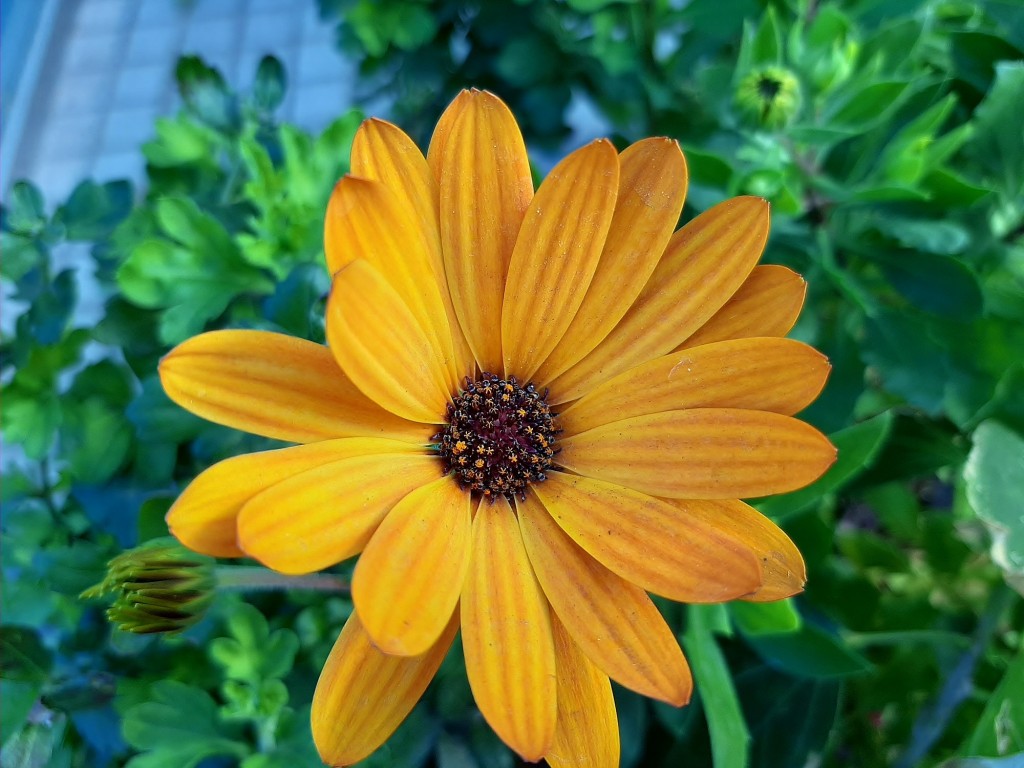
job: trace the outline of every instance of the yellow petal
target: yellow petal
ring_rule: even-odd
[[[243,506],[239,514],[239,545],[246,553],[274,570],[291,574],[309,573],[331,566],[360,552],[391,508],[410,492],[437,479],[442,470],[435,456],[408,453],[363,456],[326,464],[293,476],[260,493]]]
[[[642,362],[667,353],[691,335],[725,304],[747,277],[760,257],[768,236],[768,207],[764,199],[740,196],[715,206],[675,233],[654,272],[636,300],[619,323],[587,357],[551,382],[552,403],[567,402],[577,398],[603,381]]]
[[[473,371],[460,369],[455,358],[453,343],[439,283],[430,262],[426,237],[414,210],[406,205],[381,182],[346,175],[337,183],[330,199],[325,222],[325,247],[330,271],[332,275],[360,258],[375,268],[395,291],[431,342],[434,357],[445,362],[447,369],[446,385],[450,391],[460,379]]]
[[[327,340],[338,364],[364,393],[390,412],[412,421],[437,424],[444,421],[449,398],[448,375],[445,362],[436,357],[436,348],[398,294],[377,269],[365,261],[357,260],[336,274],[327,309]]]
[[[382,182],[397,198],[402,206],[414,212],[425,239],[430,265],[443,302],[454,347],[458,376],[473,375],[472,353],[460,329],[450,296],[445,274],[440,239],[438,205],[439,188],[435,177],[418,147],[400,128],[386,121],[372,118],[362,124],[353,141],[350,164],[353,175]]]
[[[538,761],[551,747],[556,721],[556,669],[549,608],[532,569],[522,541],[518,522],[507,501],[502,498],[492,504],[482,501],[473,522],[473,552],[461,603],[464,654],[469,682],[478,706],[487,721],[502,740],[527,761]]]
[[[614,700],[608,677],[598,670],[576,646],[558,620],[553,617],[552,622],[557,668],[558,719],[553,743],[545,758],[551,768],[618,768],[620,757],[619,731]]]
[[[570,436],[594,427],[635,416],[665,411],[712,407],[763,410],[788,415],[795,414],[814,401],[825,384],[830,368],[827,358],[805,344],[793,340],[776,338],[752,338],[720,342],[672,353],[640,365],[609,380],[571,405],[560,414],[558,422],[565,435]]]
[[[423,155],[411,138],[395,125],[383,120],[372,118],[363,122],[353,140],[350,163],[351,173],[356,176],[381,182],[393,193],[405,209],[412,211],[418,223],[417,229],[424,235],[432,268],[436,275],[443,276],[443,262],[440,250],[438,223],[438,190],[436,181]]]
[[[393,438],[416,443],[429,441],[431,430],[391,414],[366,397],[339,368],[327,347],[281,334],[249,330],[207,332],[183,342],[162,359],[159,370],[164,389],[173,401],[205,419],[255,434],[292,442],[305,443],[340,437],[373,436]]]
[[[242,506],[260,492],[290,477],[319,466],[358,456],[414,450],[398,441],[372,438],[349,438],[324,441],[312,444],[239,456],[219,462],[203,472],[188,486],[171,507],[166,518],[171,533],[192,550],[217,557],[239,557],[245,555],[237,543],[237,519]]]
[[[440,171],[440,227],[445,266],[450,292],[461,327],[482,371],[497,372],[502,368],[501,337],[501,310],[508,266],[523,218],[533,194],[532,178],[523,138],[512,115],[504,103],[489,92],[465,92],[452,125],[446,128]]]
[[[601,565],[570,538],[551,517],[534,493],[530,493],[525,501],[516,501],[524,542],[536,575],[555,614],[584,654],[603,672],[621,684],[641,694],[679,705],[688,701],[692,690],[692,679],[678,642],[655,605],[644,591]]]
[[[783,493],[806,486],[822,475],[836,459],[836,450],[824,435],[798,419],[762,411],[721,408],[708,408],[665,412],[633,417],[597,427],[560,441],[559,464],[577,473],[617,483],[649,494],[673,498],[708,499],[748,498]]]
[[[772,521],[747,504],[737,500],[704,501],[668,500],[670,504],[676,506],[684,517],[712,527],[745,544],[756,556],[761,566],[763,584],[756,592],[741,599],[757,602],[766,602],[786,598],[801,592],[806,581],[806,568],[800,552],[790,538]]]
[[[547,481],[530,486],[557,524],[582,548],[610,570],[648,591],[680,602],[695,603],[721,602],[754,593],[761,584],[760,569],[754,555],[744,543],[701,521],[680,515],[674,507],[663,501],[611,483],[551,471]]]
[[[422,655],[433,645],[448,623],[458,603],[469,562],[471,539],[471,497],[449,477],[443,477],[410,493],[389,512],[360,557],[353,578],[352,595],[364,625],[377,647],[386,653],[405,656]]]
[[[427,151],[427,162],[435,183],[435,187],[438,198],[440,197],[440,186],[445,150],[453,128],[458,119],[471,101],[475,98],[475,88],[474,91],[462,90],[444,111],[435,128]]]
[[[687,171],[685,161],[677,142],[664,138],[650,138],[633,144],[621,153],[619,187],[614,215],[597,269],[583,302],[561,340],[533,378],[539,384],[547,383],[589,353],[619,321],[636,298],[657,264],[679,219],[687,187]],[[568,292],[563,284],[561,292]]]
[[[311,720],[314,742],[323,761],[330,766],[347,766],[362,760],[382,745],[408,715],[427,687],[447,654],[458,628],[458,616],[454,616],[437,643],[422,657],[403,657],[386,655],[375,647],[362,626],[357,614],[353,613],[344,627],[329,656],[321,674],[313,698]]]
[[[558,343],[579,308],[597,267],[615,208],[619,171],[617,154],[609,141],[600,139],[570,154],[555,167],[540,187],[529,208],[518,237],[509,267],[502,310],[502,345],[505,372],[529,380]]]
[[[682,344],[677,348],[687,348],[723,340],[750,337],[781,337],[786,335],[794,325],[801,311],[806,293],[806,283],[800,275],[785,267],[774,265],[758,265],[732,298],[708,321]]]

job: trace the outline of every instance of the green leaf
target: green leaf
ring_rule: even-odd
[[[844,429],[828,436],[838,451],[837,461],[820,479],[805,488],[758,502],[757,507],[764,514],[777,519],[796,515],[813,504],[825,495],[837,491],[870,466],[888,438],[894,417],[891,412],[885,412],[859,424]]]
[[[782,35],[778,19],[774,7],[769,6],[760,20],[757,31],[751,42],[751,63],[754,65],[777,64],[781,63],[782,53]]]
[[[8,738],[23,725],[38,698],[49,675],[52,664],[52,657],[35,631],[27,627],[3,626],[0,630],[0,744],[4,744],[4,751],[6,755]]]
[[[205,421],[183,409],[168,398],[165,393],[158,377],[153,375],[142,382],[142,390],[129,406],[126,412],[127,417],[135,426],[139,439],[143,441],[163,443],[183,443],[195,438],[206,425]]]
[[[44,246],[31,237],[2,230],[0,234],[0,253],[4,254],[0,262],[0,276],[12,281],[19,281],[29,272],[37,267],[45,260],[47,252]]]
[[[21,682],[41,683],[47,679],[53,662],[52,655],[43,644],[41,639],[35,630],[26,627],[12,626],[0,626],[0,677],[6,680]]]
[[[280,60],[273,56],[267,55],[260,60],[257,70],[253,90],[253,99],[257,108],[267,112],[271,112],[279,107],[283,100],[285,95],[287,80],[284,68]]]
[[[948,421],[938,421],[907,414],[900,414],[895,417],[888,439],[874,459],[871,466],[856,479],[857,487],[869,487],[897,480],[909,480],[933,473],[943,468],[960,465],[967,457],[967,443]]]
[[[974,120],[975,130],[972,140],[965,149],[966,153],[1007,196],[1019,198],[1024,190],[1024,142],[1021,138],[1021,127],[1024,123],[1024,100],[1019,97],[1024,91],[1024,62],[1002,62],[996,65],[996,80],[991,90],[975,112]]]
[[[145,143],[142,148],[143,155],[151,165],[160,168],[168,168],[198,162],[212,162],[215,158],[216,134],[209,128],[183,116],[175,118],[157,118],[156,129],[157,138]]]
[[[818,678],[843,677],[868,672],[872,665],[862,656],[848,647],[838,637],[807,623],[795,632],[767,635],[753,635],[748,638],[748,642],[767,663],[792,675],[803,677]]]
[[[736,684],[746,719],[749,723],[752,737],[751,768],[774,768],[814,765],[826,749],[840,712],[841,681],[795,678],[780,673],[763,665],[741,672],[736,678]]]
[[[130,707],[124,715],[123,736],[131,746],[145,752],[129,761],[130,768],[192,768],[205,758],[219,756],[243,758],[250,752],[249,747],[233,739],[221,723],[215,702],[202,690],[174,680],[162,680],[153,685],[150,701]]]
[[[715,768],[745,768],[748,761],[749,734],[729,669],[713,635],[714,612],[719,606],[689,605],[687,613],[687,625],[682,641],[693,672],[696,687],[708,722]]]
[[[831,127],[838,127],[850,130],[864,131],[882,121],[890,114],[906,91],[908,82],[895,80],[875,83],[851,94],[845,103],[834,109],[826,117],[827,124]]]
[[[291,630],[281,629],[270,632],[265,616],[252,606],[241,602],[234,610],[228,619],[228,628],[232,637],[217,638],[210,644],[210,656],[224,668],[228,678],[256,685],[262,681],[284,677],[291,669],[299,644],[297,636]]]
[[[873,255],[873,259],[881,263],[883,271],[895,288],[909,300],[925,311],[968,320],[980,314],[983,306],[983,295],[976,276],[961,260],[948,256],[918,251],[890,252],[879,248]],[[939,225],[932,234],[937,238],[941,236],[943,228]],[[952,247],[954,242],[952,238],[946,242]],[[942,247],[936,240],[932,245]]]
[[[4,209],[4,222],[6,227],[15,232],[22,234],[34,234],[40,231],[47,222],[44,199],[38,188],[29,181],[20,181],[15,183],[11,190],[9,206]]]
[[[146,240],[135,248],[117,272],[117,282],[128,299],[144,307],[164,309],[160,325],[160,337],[166,343],[176,343],[203,330],[206,323],[220,315],[237,295],[244,293],[266,294],[273,290],[273,284],[264,274],[245,263],[229,234],[216,220],[200,211],[193,201],[182,198],[164,198],[157,203],[157,215],[162,228],[181,245],[162,240]]]
[[[29,458],[40,459],[47,454],[55,438],[61,420],[62,412],[60,401],[55,393],[35,395],[8,390],[5,394],[0,420],[6,440],[14,444],[20,444]]]
[[[746,635],[776,634],[797,631],[803,623],[792,599],[787,599],[769,603],[735,601],[728,604],[729,611],[738,628]]]
[[[178,60],[175,73],[179,91],[185,104],[195,115],[208,124],[220,130],[233,130],[238,126],[239,120],[238,107],[235,99],[228,89],[220,73],[215,69],[205,64],[198,56],[184,56]]]
[[[973,434],[974,446],[970,452],[964,472],[968,498],[974,510],[989,529],[992,539],[990,552],[997,565],[1012,574],[1024,574],[1024,517],[1021,513],[1021,491],[1024,487],[1024,437],[994,420],[987,420],[980,424]]]
[[[98,398],[91,398],[84,401],[70,401],[65,409],[60,431],[62,453],[67,461],[70,474],[76,481],[94,484],[106,482],[126,461],[132,444],[133,428],[121,409],[111,407]]]
[[[55,220],[61,222],[65,228],[67,240],[88,241],[96,241],[110,236],[116,226],[130,213],[133,203],[133,191],[130,181],[113,181],[100,185],[90,180],[86,180],[77,185],[64,205],[57,209]]]
[[[930,415],[937,415],[942,412],[948,374],[948,352],[942,339],[933,334],[928,324],[919,317],[907,312],[900,313],[889,309],[867,319],[866,336],[862,346],[862,354],[866,363],[876,369],[884,387]]]
[[[1020,695],[1024,688],[1024,649],[1018,649],[995,690],[987,697],[985,708],[973,732],[961,751],[966,754],[994,757],[1024,752],[1024,700]]]

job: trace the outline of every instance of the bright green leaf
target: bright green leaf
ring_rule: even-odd
[[[988,420],[979,425],[973,435],[974,446],[971,451],[964,472],[969,500],[976,513],[988,527],[992,537],[991,552],[994,561],[1003,569],[1014,574],[1024,574],[1024,515],[1021,504],[1021,493],[1024,488],[1024,438],[995,420]]]

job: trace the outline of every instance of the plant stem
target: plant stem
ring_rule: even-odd
[[[912,768],[920,763],[943,733],[958,706],[968,697],[971,691],[974,668],[997,626],[1000,618],[1011,605],[1016,595],[1006,584],[1000,584],[993,592],[976,628],[971,645],[959,658],[947,677],[943,686],[936,698],[921,710],[913,726],[910,743],[894,768]]]
[[[306,590],[336,592],[348,594],[351,586],[345,579],[329,574],[312,574],[301,576],[290,576],[278,573],[259,566],[219,566],[214,570],[218,588],[228,590],[252,591],[275,590]]]

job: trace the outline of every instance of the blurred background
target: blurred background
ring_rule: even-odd
[[[686,152],[691,182],[683,222],[731,195],[760,194],[772,204],[772,235],[763,261],[790,266],[809,280],[806,310],[792,334],[829,354],[834,371],[823,396],[802,415],[840,446],[839,462],[809,489],[755,503],[794,538],[808,562],[805,594],[772,605],[682,606],[659,602],[695,668],[697,695],[679,711],[616,689],[625,766],[1020,768],[1024,763],[1024,126],[1024,7],[1016,0],[149,0],[6,0],[0,6],[2,97],[0,155],[0,363],[3,484],[0,765],[157,768],[319,766],[309,735],[308,710],[317,674],[352,605],[343,587],[352,563],[337,567],[330,589],[254,589],[242,566],[199,559],[169,543],[162,515],[191,477],[222,458],[279,444],[202,422],[166,400],[155,376],[157,360],[175,344],[206,329],[247,326],[323,341],[323,214],[332,185],[347,169],[351,138],[365,115],[391,118],[425,147],[440,112],[462,87],[490,88],[507,102],[520,122],[539,180],[562,155],[600,135],[620,146],[652,134],[677,138]],[[518,765],[475,710],[459,652],[452,652],[418,709],[368,765],[455,768]],[[131,600],[111,571],[114,623],[152,634],[130,633],[106,621],[111,598],[81,592],[104,580],[108,560],[169,563],[201,573],[163,625],[117,611]]]

